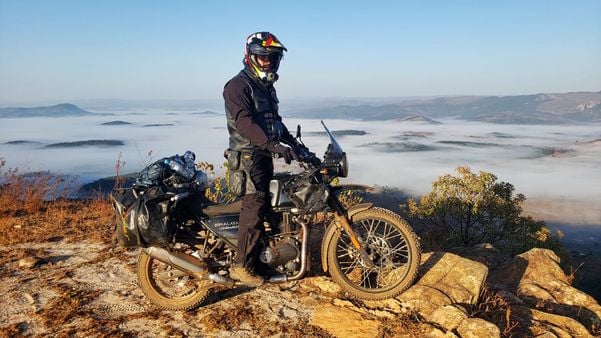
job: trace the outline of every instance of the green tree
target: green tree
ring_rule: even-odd
[[[446,248],[454,246],[471,246],[481,243],[491,243],[501,251],[511,255],[517,254],[533,247],[545,247],[560,251],[559,239],[562,233],[553,233],[548,229],[543,221],[535,220],[529,216],[522,216],[522,204],[526,198],[521,194],[514,194],[514,186],[506,182],[499,182],[494,174],[482,171],[474,173],[466,166],[456,168],[456,176],[447,174],[440,177],[432,184],[432,191],[420,198],[419,202],[412,199],[408,201],[409,214],[423,223],[428,230],[425,235],[428,240],[440,248]]]

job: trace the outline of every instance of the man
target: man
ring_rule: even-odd
[[[238,250],[235,263],[230,269],[230,277],[250,286],[260,286],[264,280],[253,272],[253,262],[257,255],[256,244],[261,232],[263,218],[269,210],[269,183],[273,175],[273,163],[272,156],[282,157],[289,165],[293,159],[298,161],[297,152],[308,153],[307,148],[298,143],[283,124],[278,112],[278,101],[273,83],[278,79],[277,69],[286,47],[270,32],[257,32],[247,37],[244,60],[244,68],[225,85],[223,94],[229,134],[229,148],[226,152],[230,171],[230,187],[241,196],[242,206],[239,220],[238,243]],[[292,147],[285,146],[279,142],[286,143]]]

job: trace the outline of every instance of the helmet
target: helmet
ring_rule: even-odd
[[[283,52],[288,50],[284,46],[277,38],[276,36],[268,32],[257,32],[249,36],[246,41],[244,63],[258,78],[264,81],[272,83],[278,79],[277,71],[279,66],[280,61],[283,56]]]

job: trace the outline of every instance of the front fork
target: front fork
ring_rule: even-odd
[[[368,268],[373,268],[374,264],[369,256],[365,247],[359,240],[358,236],[352,228],[349,222],[346,211],[344,207],[336,197],[332,196],[330,199],[330,206],[334,213],[334,221],[337,227],[346,233],[350,238],[352,244],[359,253],[362,260]]]

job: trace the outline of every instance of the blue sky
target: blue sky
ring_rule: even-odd
[[[0,102],[57,101],[96,98],[148,99],[212,99],[220,97],[224,83],[240,69],[245,37],[255,31],[267,30],[276,34],[289,50],[281,64],[277,86],[280,98],[317,97],[385,97],[458,94],[501,95],[574,91],[601,91],[601,1],[333,1],[325,3],[320,1],[61,1],[0,0]]]

